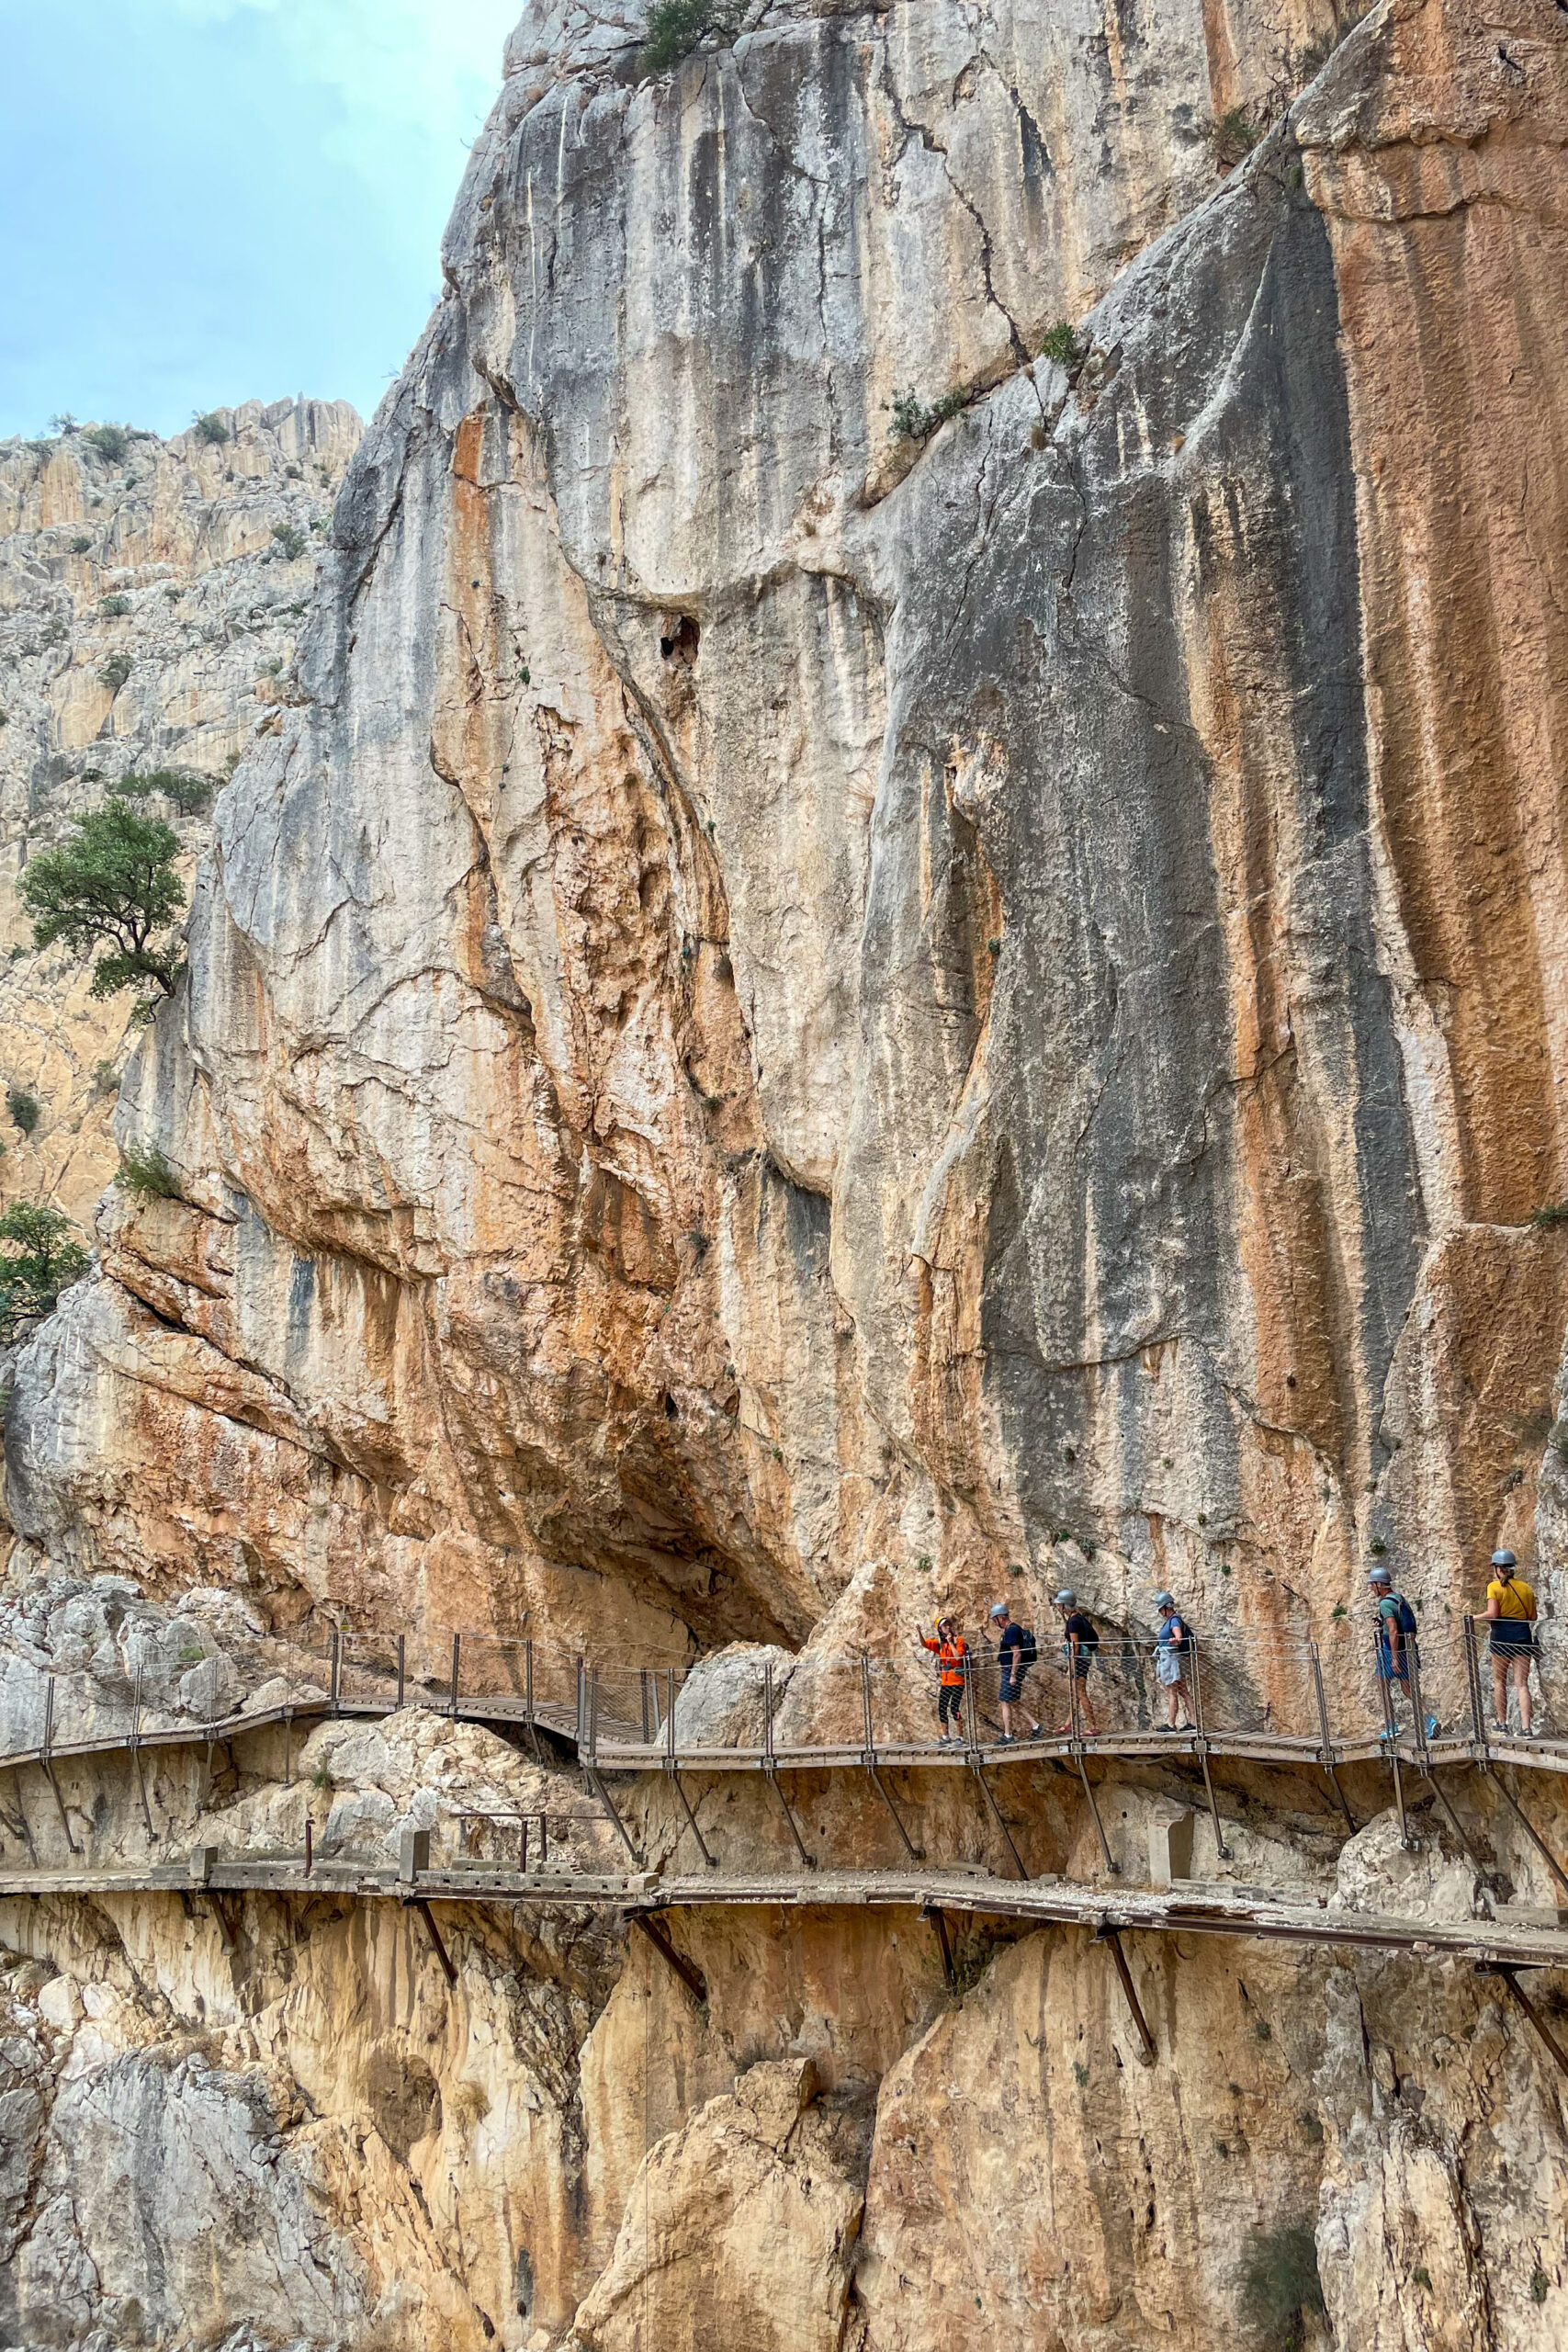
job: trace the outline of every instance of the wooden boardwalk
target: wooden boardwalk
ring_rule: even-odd
[[[0,1897],[226,1894],[535,1907],[580,1906],[622,1917],[728,1906],[792,1910],[932,1910],[1083,1928],[1094,1933],[1128,1930],[1269,1939],[1318,1947],[1402,1951],[1428,1962],[1459,1961],[1491,1967],[1568,1968],[1568,1915],[1555,1927],[1536,1914],[1445,1923],[1333,1907],[1325,1897],[1299,1890],[1181,1886],[1160,1892],[1116,1891],[1050,1876],[1021,1882],[975,1870],[824,1870],[818,1872],[579,1873],[567,1869],[524,1872],[478,1864],[447,1865],[400,1873],[394,1866],[295,1856],[231,1855],[203,1848],[184,1860],[153,1865],[45,1869],[0,1868]]]

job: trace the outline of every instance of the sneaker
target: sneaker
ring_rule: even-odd
[[[1017,1744],[1013,1734],[1004,1733],[998,1736],[996,1745],[1002,1746]]]
[[[1031,1736],[1036,1738],[1043,1736],[1042,1725],[1037,1722],[1031,1724]]]
[[[1427,1715],[1426,1725],[1426,1736],[1429,1741],[1438,1736],[1439,1727],[1438,1719],[1434,1715]]]

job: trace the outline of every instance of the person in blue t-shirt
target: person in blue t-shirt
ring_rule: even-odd
[[[1394,1590],[1391,1571],[1382,1565],[1371,1570],[1368,1580],[1374,1604],[1377,1676],[1386,1691],[1388,1721],[1382,1736],[1386,1738],[1397,1737],[1397,1720],[1394,1705],[1394,1693],[1399,1690],[1413,1706],[1412,1667],[1420,1668],[1416,1639],[1416,1620],[1409,1602]],[[1427,1717],[1427,1736],[1433,1737],[1438,1729],[1435,1715]]]
[[[1014,1736],[1012,1709],[1021,1703],[1024,1675],[1036,1659],[1037,1648],[1031,1630],[1013,1622],[1007,1603],[993,1603],[989,1613],[992,1631],[998,1641],[999,1678],[998,1702],[1003,1725],[998,1744],[1014,1744]],[[1041,1733],[1041,1724],[1031,1717],[1031,1735],[1037,1737]]]

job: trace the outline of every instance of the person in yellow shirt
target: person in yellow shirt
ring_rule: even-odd
[[[1517,1573],[1515,1555],[1506,1548],[1492,1555],[1493,1580],[1488,1584],[1486,1615],[1490,1627],[1490,1654],[1493,1676],[1495,1728],[1505,1735],[1508,1729],[1508,1685],[1510,1677],[1518,1694],[1521,1737],[1532,1736],[1532,1703],[1529,1684],[1537,1603],[1533,1588]]]

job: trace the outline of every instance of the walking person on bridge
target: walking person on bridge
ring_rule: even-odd
[[[1077,1710],[1087,1722],[1089,1736],[1099,1736],[1089,1692],[1088,1676],[1100,1645],[1100,1633],[1090,1618],[1078,1608],[1076,1593],[1066,1587],[1056,1594],[1055,1605],[1063,1618],[1065,1662],[1071,1679],[1069,1692],[1077,1691]],[[1058,1737],[1076,1731],[1076,1713],[1070,1704],[1069,1721],[1058,1727]]]
[[[1400,1690],[1414,1710],[1412,1667],[1419,1668],[1416,1619],[1409,1602],[1393,1589],[1392,1575],[1387,1566],[1378,1566],[1368,1574],[1375,1610],[1377,1676],[1383,1690],[1386,1721],[1382,1738],[1396,1739],[1399,1733],[1393,1694]],[[1435,1715],[1427,1717],[1427,1737],[1435,1736],[1438,1727]]]
[[[1166,1728],[1174,1733],[1196,1728],[1188,1699],[1186,1681],[1187,1662],[1193,1651],[1193,1636],[1179,1614],[1173,1595],[1163,1590],[1155,1596],[1161,1623],[1156,1636],[1155,1662],[1156,1677],[1166,1693],[1168,1718]]]
[[[1508,1685],[1511,1679],[1518,1696],[1521,1737],[1533,1736],[1532,1705],[1529,1679],[1534,1650],[1533,1628],[1538,1613],[1535,1591],[1517,1573],[1515,1555],[1506,1548],[1492,1555],[1493,1579],[1487,1586],[1486,1617],[1490,1625],[1490,1654],[1493,1679],[1495,1728],[1506,1736],[1508,1731]]]
[[[919,1636],[923,1648],[937,1655],[939,1668],[939,1744],[950,1744],[947,1725],[953,1723],[952,1744],[964,1744],[961,1717],[964,1685],[969,1672],[969,1646],[957,1631],[954,1620],[949,1615],[937,1620],[933,1637]]]
[[[999,1744],[1014,1744],[1013,1708],[1021,1703],[1023,1678],[1039,1655],[1032,1629],[1015,1623],[1006,1602],[993,1603],[989,1612],[992,1628],[998,1640],[999,1677],[998,1703],[1002,1724]],[[1041,1724],[1031,1717],[1031,1734],[1037,1737],[1041,1733]]]

